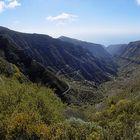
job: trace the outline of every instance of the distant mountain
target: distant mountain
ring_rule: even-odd
[[[123,45],[116,45],[110,46],[106,49],[109,51],[113,54],[114,54],[114,56],[122,58],[126,59],[125,58],[129,60],[129,59],[132,60],[136,61],[140,61],[140,41],[136,41],[134,42],[130,42],[130,43],[126,45],[127,44]]]
[[[122,52],[125,48],[126,46],[127,48],[127,44],[116,44],[114,45],[110,45],[107,47],[106,48],[106,49],[112,56],[117,55],[119,55],[121,52],[122,54]]]
[[[68,76],[72,78],[71,73],[72,73],[76,74],[78,79],[95,81],[96,83],[100,83],[106,81],[110,79],[109,76],[111,75],[115,75],[116,73],[116,67],[114,63],[108,63],[108,64],[104,62],[106,61],[98,57],[95,57],[91,52],[86,49],[71,43],[64,42],[59,39],[55,39],[51,37],[46,35],[36,34],[29,34],[17,32],[10,30],[6,28],[0,27],[0,32],[1,38],[6,38],[9,42],[9,44],[15,44],[13,45],[16,49],[21,50],[22,50],[22,54],[23,52],[25,56],[28,56],[34,63],[34,60],[46,69],[50,71],[55,74],[60,73],[61,73]],[[15,60],[15,56],[13,56],[13,50],[10,50],[10,57],[14,58]],[[97,50],[98,54],[99,54],[100,50],[99,53]],[[104,52],[107,54],[109,53]]]
[[[72,43],[78,46],[82,46],[83,48],[87,49],[92,53],[94,57],[101,59],[102,58],[109,58],[110,56],[110,54],[105,50],[103,45],[97,44],[92,43],[79,40],[63,36],[59,37],[60,40],[67,42]]]
[[[112,53],[116,61],[121,68],[123,68],[127,67],[129,70],[134,67],[137,68],[138,65],[139,67],[140,63],[140,41],[137,41],[133,42],[128,43],[130,44],[124,45],[118,45],[120,46],[116,45],[112,47],[111,45],[109,49],[111,50],[111,49],[111,48],[115,48],[116,49],[112,49],[113,50],[112,52],[114,53]]]
[[[140,63],[140,41],[136,41],[134,42],[130,42],[125,48],[125,50],[124,48],[120,55],[121,57],[128,58],[135,61],[139,61]]]
[[[98,59],[102,62],[102,68],[103,66],[105,70],[106,68],[108,72],[109,70],[109,73],[114,74],[116,73],[117,69],[117,67],[114,61],[113,60],[112,56],[107,52],[103,45],[92,43],[79,40],[63,36],[62,36],[58,38],[60,39],[60,40],[74,44],[79,47],[80,46],[85,49],[86,49],[91,52],[94,57]]]

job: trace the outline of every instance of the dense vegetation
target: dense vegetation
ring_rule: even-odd
[[[54,93],[50,88],[44,87],[40,85],[33,84],[28,80],[24,76],[18,69],[15,65],[9,63],[1,58],[0,65],[1,65],[0,86],[0,138],[3,140],[17,140],[21,139],[28,140],[88,140],[133,140],[139,140],[140,136],[140,101],[137,99],[119,99],[114,97],[108,97],[104,103],[105,104],[102,109],[98,109],[92,105],[87,105],[82,107],[69,105],[64,105],[58,97]],[[138,87],[135,91],[135,93],[139,91]]]
[[[17,140],[21,139],[28,140],[35,139],[56,140],[93,140],[133,140],[139,140],[140,136],[140,101],[136,101],[124,99],[116,102],[112,99],[107,102],[108,104],[104,110],[99,111],[95,111],[93,106],[89,107],[85,107],[82,111],[83,111],[84,117],[80,119],[67,116],[68,112],[64,113],[66,109],[66,105],[63,105],[61,101],[54,95],[53,91],[45,87],[41,87],[33,84],[19,83],[18,81],[1,76],[0,93],[0,135],[1,139],[12,140]]]
[[[53,124],[59,122],[64,119],[64,115],[63,114],[64,110],[64,106],[58,98],[54,95],[53,91],[49,89],[44,87],[40,87],[36,85],[23,83],[22,84],[15,80],[7,78],[1,76],[2,83],[0,86],[0,134],[1,138],[6,139],[27,139],[35,137],[39,137],[43,133],[47,132],[47,125]],[[41,131],[44,130],[44,132]]]

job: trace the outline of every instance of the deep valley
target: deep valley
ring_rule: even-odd
[[[71,140],[140,140],[140,41],[132,42],[128,44],[111,45],[105,48],[103,45],[78,40],[62,36],[59,38],[53,38],[47,35],[39,34],[30,34],[14,31],[4,27],[0,27],[0,139],[3,140]]]

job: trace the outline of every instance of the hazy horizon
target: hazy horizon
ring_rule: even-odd
[[[112,1],[108,0],[86,0],[88,1],[80,0],[73,0],[69,1],[63,0],[59,1],[55,0],[12,0],[0,0],[0,25],[20,32],[37,33],[46,34],[56,38],[60,36],[65,36],[95,43],[104,44],[102,45],[119,44],[128,43],[132,41],[140,40],[140,31],[139,27],[140,23],[140,19],[136,18],[140,16],[140,0],[116,0]]]

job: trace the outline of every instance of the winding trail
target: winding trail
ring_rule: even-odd
[[[68,87],[68,89],[62,93],[63,96],[67,94],[71,89],[71,88],[70,84],[66,82],[66,83]]]
[[[65,81],[65,83],[66,83],[68,87],[66,91],[65,91],[60,95],[65,96],[71,89],[71,87],[69,83]],[[56,74],[56,76],[60,76],[58,75],[60,74],[62,70],[59,70]]]

